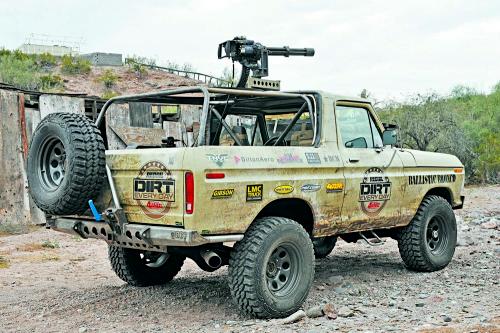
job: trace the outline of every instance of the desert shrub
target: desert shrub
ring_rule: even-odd
[[[49,53],[43,53],[37,56],[37,61],[38,65],[44,68],[50,68],[54,67],[57,63],[57,60],[55,56]]]
[[[29,57],[25,57],[15,52],[9,54],[4,51],[4,55],[0,56],[0,82],[2,82],[13,85],[20,88],[31,90],[38,90],[41,84],[38,72],[38,69],[34,61]]]
[[[40,78],[41,85],[40,88],[41,90],[46,91],[63,87],[63,79],[58,75],[49,74],[45,75],[41,75]]]
[[[78,57],[74,57],[70,55],[64,55],[61,59],[61,72],[72,75],[81,74],[86,74],[90,73],[91,69],[91,63],[89,60]]]
[[[110,69],[106,69],[98,78],[98,81],[103,83],[103,84],[106,89],[110,89],[111,88],[115,85],[118,80],[118,76]]]
[[[110,90],[106,90],[102,95],[101,98],[106,99],[110,99],[119,95],[119,93],[115,91]]]

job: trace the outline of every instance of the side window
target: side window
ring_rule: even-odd
[[[337,122],[340,132],[340,134],[344,147],[349,148],[373,148],[374,144],[372,128],[372,121],[367,110],[359,107],[336,106],[336,116]]]

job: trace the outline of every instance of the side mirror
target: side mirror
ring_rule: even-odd
[[[397,125],[389,124],[384,124],[385,130],[383,133],[382,141],[383,139],[383,145],[387,145],[396,146],[398,145],[398,127]]]
[[[368,146],[365,138],[363,137],[359,137],[345,143],[345,147],[348,148],[367,148]]]

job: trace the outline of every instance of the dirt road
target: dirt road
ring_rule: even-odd
[[[306,310],[325,303],[332,303],[339,317],[333,320],[326,317],[306,318],[294,324],[285,324],[280,320],[256,320],[240,315],[231,298],[227,283],[227,268],[212,273],[203,272],[192,262],[187,262],[178,277],[168,285],[160,287],[140,288],[128,287],[113,274],[107,259],[107,245],[101,241],[83,240],[41,228],[28,234],[0,236],[0,332],[48,332],[139,331],[150,332],[259,331],[280,332],[284,331],[329,332],[334,330],[371,332],[388,331],[481,332],[500,332],[500,186],[468,188],[465,208],[458,212],[459,245],[452,263],[444,270],[432,273],[414,273],[405,269],[399,257],[396,241],[390,240],[383,246],[373,248],[363,244],[348,244],[339,240],[338,246],[328,258],[317,261],[314,286],[304,306]]]

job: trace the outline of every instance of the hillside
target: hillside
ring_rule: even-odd
[[[170,88],[201,84],[199,81],[160,70],[155,70],[148,67],[133,63],[122,66],[107,67],[103,66],[92,66],[88,60],[69,56],[57,58],[50,54],[32,55],[25,54],[19,51],[11,51],[0,48],[0,83],[6,83],[23,89],[50,92],[73,93],[82,93],[93,96],[108,98],[118,95],[145,92]]]

